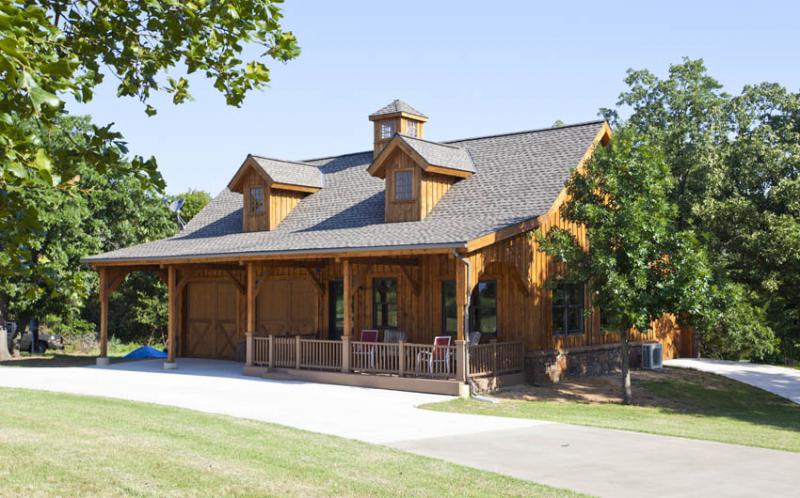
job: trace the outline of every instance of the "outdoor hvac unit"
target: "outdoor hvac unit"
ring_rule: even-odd
[[[662,345],[658,343],[642,344],[642,368],[648,370],[661,369],[663,365]]]

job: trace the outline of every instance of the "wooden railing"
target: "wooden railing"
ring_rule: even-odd
[[[470,346],[468,354],[469,358],[469,366],[468,375],[473,377],[490,376],[494,376],[522,372],[524,368],[524,343],[520,342],[496,342],[488,344]]]
[[[291,337],[251,337],[248,341],[248,360],[253,366],[350,372],[404,376],[443,378],[455,378],[459,375],[476,377],[493,376],[522,372],[524,367],[524,344],[520,342],[500,342],[468,347],[468,370],[459,374],[459,351],[456,345],[435,347],[429,344],[397,343],[375,343],[345,340],[339,341],[304,339],[299,336]]]
[[[300,340],[300,368],[326,370],[341,370],[342,366],[342,345],[341,341],[320,340]]]

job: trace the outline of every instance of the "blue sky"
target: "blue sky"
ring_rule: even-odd
[[[223,98],[202,78],[192,79],[194,102],[175,107],[163,96],[153,100],[160,114],[149,119],[138,100],[116,98],[112,77],[100,88],[94,101],[86,105],[69,104],[72,113],[91,114],[99,125],[113,121],[126,138],[133,153],[157,158],[171,194],[194,188],[219,193],[249,152],[287,159],[303,159],[371,149],[371,125],[366,116],[397,97],[429,116],[426,139],[450,139],[550,126],[554,121],[577,122],[596,118],[598,109],[615,104],[627,68],[647,68],[660,75],[684,56],[704,59],[711,73],[733,93],[745,84],[771,80],[800,91],[800,2],[635,2],[431,1],[374,2],[360,1],[286,0],[284,25],[295,32],[304,53],[290,64],[272,64],[272,84],[264,92],[251,94],[240,109],[225,106]]]

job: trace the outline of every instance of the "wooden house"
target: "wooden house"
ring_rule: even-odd
[[[619,336],[602,330],[600,313],[592,309],[584,286],[567,284],[551,289],[544,284],[556,271],[556,264],[538,249],[532,234],[535,229],[562,225],[584,239],[584,229],[561,221],[559,211],[569,173],[611,138],[609,126],[601,121],[442,142],[427,141],[423,136],[428,117],[398,99],[369,116],[373,129],[373,148],[369,151],[293,162],[249,154],[224,190],[178,234],[173,237],[85,258],[100,274],[102,364],[106,359],[108,297],[131,271],[157,271],[169,288],[168,369],[182,356],[245,361],[245,373],[434,392],[460,392],[468,382],[495,385],[500,382],[556,380],[564,375],[602,373],[614,368],[619,358]],[[662,342],[666,358],[676,356],[690,345],[686,334],[666,318],[634,340]],[[362,329],[379,330],[379,343],[362,341]],[[437,349],[433,345],[435,336],[450,336],[451,343]]]

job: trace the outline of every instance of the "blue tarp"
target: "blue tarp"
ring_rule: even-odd
[[[124,358],[127,359],[135,359],[158,358],[166,358],[167,354],[164,352],[149,346],[143,346],[134,350],[127,354]]]

